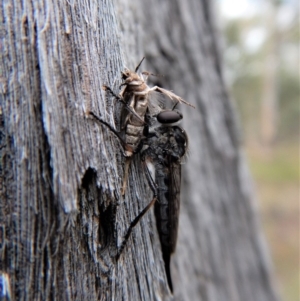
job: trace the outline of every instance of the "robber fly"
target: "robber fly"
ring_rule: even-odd
[[[129,167],[134,153],[138,152],[143,135],[145,124],[145,115],[154,116],[166,107],[162,96],[163,96],[175,102],[174,107],[179,103],[183,103],[193,107],[193,106],[177,95],[172,92],[156,86],[151,88],[146,84],[149,75],[155,75],[146,71],[139,74],[137,73],[140,66],[144,59],[144,57],[133,72],[132,70],[126,69],[122,72],[122,81],[120,88],[124,86],[119,95],[115,94],[110,87],[104,85],[102,88],[111,94],[125,106],[122,112],[121,120],[122,126],[121,130],[125,130],[125,139],[122,139],[124,148],[124,154],[126,158],[123,182],[121,191],[123,196],[125,193],[127,184]],[[108,126],[116,134],[116,130],[105,122],[101,122]]]
[[[154,132],[149,131],[141,153],[147,167],[147,171],[152,172],[150,180],[154,182],[151,186],[157,200],[155,203],[155,213],[157,228],[159,235],[169,288],[173,291],[170,270],[170,259],[171,255],[175,250],[177,238],[180,201],[181,171],[181,161],[186,153],[188,145],[188,137],[185,131],[180,127],[174,124],[183,117],[178,111],[171,111],[163,111],[157,115],[157,120],[160,125],[152,130]]]
[[[170,269],[170,259],[176,248],[180,202],[181,170],[181,162],[186,153],[188,145],[188,137],[185,131],[175,124],[182,118],[182,114],[176,110],[163,110],[154,117],[146,114],[147,125],[144,129],[143,147],[140,151],[143,165],[149,185],[153,192],[154,196],[152,200],[138,215],[131,223],[128,229],[124,239],[118,251],[117,260],[123,250],[132,231],[135,226],[148,210],[155,204],[155,213],[157,228],[160,240],[167,278],[170,289],[173,291]]]

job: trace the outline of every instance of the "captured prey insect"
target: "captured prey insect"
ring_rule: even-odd
[[[145,71],[140,74],[137,73],[140,66],[144,59],[144,57],[133,72],[132,70],[126,69],[122,72],[122,82],[119,88],[124,87],[118,96],[115,94],[109,86],[103,86],[103,89],[107,91],[111,94],[118,100],[124,104],[124,108],[121,114],[121,130],[124,131],[124,154],[126,158],[122,190],[122,195],[125,194],[128,178],[129,167],[133,156],[139,150],[144,129],[145,124],[145,115],[156,116],[161,110],[165,109],[165,97],[175,102],[174,107],[179,103],[183,103],[193,107],[193,106],[177,95],[163,88],[156,86],[150,88],[146,83],[149,76],[155,74]],[[108,126],[112,129],[112,127],[106,124]]]

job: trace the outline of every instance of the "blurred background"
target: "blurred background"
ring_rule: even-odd
[[[299,166],[299,119],[300,113],[299,90],[299,2],[295,0],[217,0],[217,7],[220,18],[219,26],[224,35],[223,48],[223,57],[225,64],[226,79],[234,102],[237,108],[243,133],[244,145],[252,174],[261,213],[261,220],[273,259],[276,281],[283,301],[299,301]]]

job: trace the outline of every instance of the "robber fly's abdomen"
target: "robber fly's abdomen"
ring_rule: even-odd
[[[176,160],[176,161],[167,166],[156,166],[156,173],[158,189],[158,201],[155,206],[155,211],[157,226],[162,247],[166,252],[173,253],[175,250],[177,238],[180,201],[180,187],[181,169],[180,162]]]
[[[168,170],[166,174],[166,172],[157,178],[158,190],[158,201],[155,206],[155,212],[158,230],[161,244],[163,248],[174,249],[170,244],[170,231],[172,231],[171,226],[172,221],[171,218],[175,218],[170,216],[170,204],[168,198],[170,186],[168,185],[169,179],[168,174]],[[170,252],[171,254],[171,249]]]
[[[169,127],[162,127],[156,129],[158,138],[155,136],[152,138],[154,146],[152,149],[156,161],[155,168],[156,172],[155,172],[157,187],[158,200],[155,206],[155,212],[158,231],[163,251],[172,254],[175,250],[177,238],[180,198],[181,174],[181,159],[185,154],[187,147],[188,139],[184,130],[177,126]]]

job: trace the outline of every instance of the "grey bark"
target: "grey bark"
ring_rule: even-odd
[[[225,88],[212,7],[210,2],[202,0],[170,1],[147,0],[136,3],[127,0],[107,1],[19,1],[4,0],[1,4],[1,73],[0,110],[1,124],[0,278],[10,285],[11,300],[155,300],[260,301],[277,300],[272,284],[270,263],[258,222],[248,171],[242,154],[234,111]],[[112,124],[118,124],[113,112],[119,108],[100,88],[104,83],[119,91],[120,71],[126,66],[132,69],[145,54],[147,60],[145,68],[155,73],[164,74],[165,78],[154,78],[157,84],[172,90],[197,107],[193,110],[187,107],[182,108],[185,118],[183,124],[190,138],[189,155],[183,167],[182,192],[179,238],[176,252],[172,260],[172,274],[175,290],[173,296],[168,289],[153,212],[148,212],[134,229],[120,258],[116,263],[115,256],[131,221],[151,201],[152,193],[142,169],[139,155],[135,156],[130,170],[128,190],[124,198],[119,194],[122,182],[124,160],[118,140],[110,131],[86,116],[86,112],[91,110]]]

